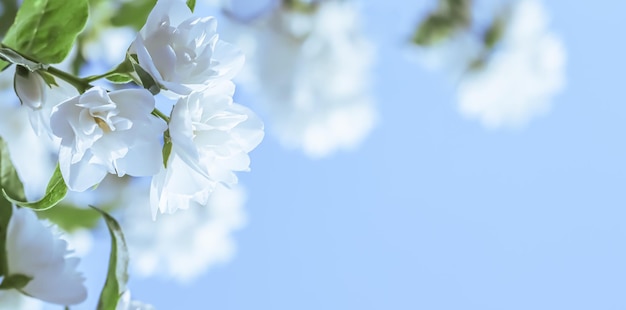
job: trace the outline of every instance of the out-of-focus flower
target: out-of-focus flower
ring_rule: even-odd
[[[12,161],[24,185],[26,197],[31,201],[38,200],[44,193],[49,179],[52,174],[56,164],[55,151],[59,145],[45,136],[38,137],[30,126],[29,121],[32,111],[29,107],[19,105],[19,101],[12,88],[13,69],[10,68],[0,73],[0,95],[3,99],[0,103],[0,136],[7,142]]]
[[[242,227],[245,223],[245,214],[243,208],[245,197],[244,190],[238,187],[228,188],[222,185],[217,185],[212,194],[204,206],[193,206],[186,210],[160,216],[157,221],[150,220],[148,208],[149,202],[144,194],[148,188],[133,189],[130,196],[125,205],[122,224],[131,257],[131,270],[136,274],[142,276],[160,275],[170,277],[182,282],[187,282],[199,276],[209,268],[217,264],[229,261],[234,254],[235,246],[232,236],[232,232]]]
[[[372,46],[363,35],[359,23],[359,12],[352,2],[345,1],[323,1],[316,3],[314,11],[302,11],[281,7],[265,20],[255,23],[253,28],[241,32],[238,40],[234,34],[226,39],[238,42],[248,42],[244,46],[250,46],[249,68],[254,73],[244,72],[244,86],[251,86],[269,111],[273,130],[285,146],[300,148],[311,157],[321,157],[329,155],[340,149],[349,149],[358,145],[374,127],[377,117],[377,113],[368,90],[374,52]],[[255,44],[250,44],[250,33],[254,34]],[[249,78],[252,74],[256,77],[253,81]]]
[[[152,212],[155,217],[157,211],[171,213],[180,208],[186,209],[193,205],[204,206],[217,183],[234,184],[238,182],[234,171],[249,171],[249,158],[248,153],[260,143],[263,137],[263,123],[251,110],[232,101],[234,86],[233,82],[225,82],[202,92],[192,94],[179,100],[172,111],[169,126],[172,145],[171,153],[167,163],[167,169],[162,167],[160,173],[153,178],[151,189]]]
[[[0,310],[39,310],[43,308],[43,302],[31,297],[25,295],[16,290],[10,289],[12,290],[0,290]]]
[[[116,310],[154,310],[155,308],[151,305],[140,302],[139,301],[131,300],[131,294],[129,290],[126,290],[122,295],[118,302],[118,305],[116,306]]]
[[[129,52],[137,55],[139,63],[155,80],[165,91],[165,95],[172,98],[188,95],[193,91],[201,91],[212,83],[230,79],[243,67],[244,57],[240,50],[230,44],[220,40],[216,31],[217,23],[214,17],[192,17],[191,10],[181,1],[159,0],[150,14],[146,23],[131,46]]]
[[[541,3],[536,0],[520,0],[512,9],[512,16],[502,39],[488,59],[484,68],[468,73],[461,81],[458,92],[460,112],[469,118],[479,119],[485,127],[491,128],[504,127],[522,127],[532,118],[549,110],[552,97],[563,88],[565,81],[565,72],[566,54],[561,40],[547,29],[548,17]]]
[[[60,170],[69,188],[76,191],[83,191],[101,181],[109,172],[122,176],[126,174],[134,176],[150,176],[157,173],[162,162],[160,138],[166,126],[163,121],[151,115],[154,105],[154,98],[146,89],[131,89],[115,91],[108,93],[103,88],[93,87],[83,94],[66,101],[54,108],[51,118],[51,126],[53,133],[61,139],[61,145],[59,155]]]
[[[87,293],[82,275],[75,270],[80,260],[75,257],[68,257],[67,243],[53,234],[52,230],[39,221],[32,210],[25,208],[13,208],[13,213],[9,222],[7,230],[6,250],[7,256],[7,267],[9,276],[19,274],[32,278],[21,290],[28,295],[45,301],[62,305],[71,305],[79,303],[86,299]]]

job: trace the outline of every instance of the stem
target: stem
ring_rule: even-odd
[[[119,68],[115,68],[105,73],[98,75],[94,75],[85,77],[81,79],[83,81],[88,83],[104,78],[111,76],[117,73],[120,73],[116,70]]]
[[[156,108],[152,111],[152,114],[162,119],[167,123],[169,123],[170,120],[169,117],[162,112]]]
[[[62,79],[70,84],[76,88],[80,93],[84,93],[88,89],[94,87],[89,82],[75,76],[71,74],[51,66],[50,66],[45,70],[49,73],[57,77]]]

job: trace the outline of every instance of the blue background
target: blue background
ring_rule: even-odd
[[[551,27],[563,40],[568,54],[566,90],[554,98],[552,112],[533,121],[523,130],[487,131],[478,122],[464,119],[456,110],[456,89],[445,77],[426,71],[405,57],[405,40],[417,21],[435,1],[418,1],[417,5],[398,0],[362,2],[364,28],[378,49],[374,93],[382,121],[356,152],[341,152],[327,159],[311,160],[298,151],[284,150],[270,133],[252,154],[252,171],[239,176],[248,191],[249,226],[236,233],[238,252],[232,263],[215,268],[193,284],[182,286],[165,280],[132,278],[130,285],[134,298],[154,304],[157,309],[300,309],[512,309],[626,309],[626,147],[626,105],[623,94],[626,50],[622,30],[626,28],[626,1],[605,1],[593,5],[586,1],[543,1],[551,17]],[[105,242],[83,261],[85,269],[102,270],[109,251]],[[259,110],[253,99],[241,92],[238,101]],[[90,287],[101,285],[99,277],[88,279]]]

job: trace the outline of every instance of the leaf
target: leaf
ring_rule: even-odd
[[[50,209],[59,203],[67,194],[67,187],[60,171],[58,163],[57,166],[49,181],[44,197],[37,201],[33,202],[24,202],[25,199],[19,200],[12,198],[10,194],[6,192],[4,188],[2,190],[4,197],[11,202],[19,206],[33,209],[36,211],[40,211]]]
[[[25,197],[24,193],[23,186],[12,163],[7,145],[1,137],[0,140],[0,189],[10,192],[17,197]],[[8,225],[12,214],[13,207],[11,203],[3,197],[0,197],[0,275],[6,275],[8,270],[7,266],[6,247],[6,237]]]
[[[98,214],[89,209],[76,207],[62,202],[55,207],[44,211],[37,212],[38,218],[46,219],[55,224],[65,231],[71,232],[81,228],[92,228],[96,226],[100,217]]]
[[[115,73],[106,77],[107,80],[113,83],[122,84],[128,83],[134,80],[132,78],[130,75],[126,74],[119,73]]]
[[[107,274],[105,283],[101,293],[97,308],[99,310],[115,310],[118,302],[121,296],[126,289],[126,285],[128,281],[128,251],[124,237],[118,222],[114,218],[104,211],[95,207],[90,206],[102,215],[108,227],[111,238],[111,249]]]
[[[88,15],[88,0],[67,0],[63,1],[53,0],[24,0],[22,5],[18,11],[14,22],[8,31],[2,43],[18,51],[24,55],[32,57],[43,63],[60,63],[70,51],[77,36],[84,28]]]
[[[24,192],[23,185],[19,177],[15,168],[12,163],[9,152],[8,146],[0,137],[0,188],[8,194],[13,197],[20,200],[26,200]]]
[[[196,3],[196,0],[187,0],[186,3],[188,7],[189,7],[192,12],[194,11]]]
[[[5,276],[1,284],[0,285],[0,289],[21,289],[27,285],[33,278],[29,276],[21,274],[11,274],[13,275]]]
[[[122,4],[114,16],[111,20],[111,25],[118,27],[128,26],[132,27],[137,30],[141,29],[147,20],[148,16],[152,9],[155,5],[157,1],[155,0],[135,0],[133,1],[127,1]]]
[[[47,69],[49,66],[44,64],[38,63],[27,59],[21,55],[10,48],[6,47],[0,47],[0,59],[4,59],[9,63],[19,65],[27,69],[32,72],[43,69]]]

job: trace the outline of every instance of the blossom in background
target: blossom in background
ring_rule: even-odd
[[[129,49],[130,53],[137,55],[139,63],[155,80],[165,91],[165,95],[172,98],[188,95],[194,91],[200,91],[206,88],[212,83],[231,79],[243,67],[244,57],[240,50],[230,44],[220,40],[216,31],[217,23],[214,17],[193,17],[191,11],[184,3],[177,1],[158,1],[149,16],[146,23]]]
[[[156,174],[162,164],[160,139],[166,126],[163,121],[151,115],[154,105],[154,99],[151,93],[144,89],[131,89],[109,92],[99,87],[95,87],[88,90],[83,94],[59,104],[53,111],[51,118],[51,126],[53,133],[61,139],[59,158],[60,170],[70,190],[83,191],[92,186],[98,184],[109,172],[122,176],[126,174],[134,176],[148,176]]]
[[[364,37],[359,24],[359,13],[353,2],[346,1],[320,1],[313,12],[303,12],[285,8],[278,9],[270,16],[247,27],[235,26],[242,31],[225,31],[226,39],[244,43],[250,64],[241,81],[245,87],[250,87],[270,113],[273,130],[284,146],[300,148],[310,157],[325,157],[340,149],[350,149],[360,144],[374,127],[378,115],[373,100],[368,91],[374,53],[373,47]]]
[[[232,235],[233,231],[242,228],[246,221],[243,207],[246,195],[241,187],[226,188],[222,185],[217,185],[212,194],[204,206],[193,206],[186,210],[172,214],[162,215],[156,222],[150,219],[148,211],[149,200],[146,199],[148,188],[139,183],[129,188],[128,197],[124,204],[121,224],[125,235],[131,257],[131,270],[134,275],[144,276],[161,275],[175,279],[180,282],[188,282],[201,275],[209,268],[217,264],[229,261],[234,254],[235,244]]]
[[[461,81],[458,90],[460,112],[467,117],[480,120],[484,126],[489,128],[508,127],[521,127],[534,117],[547,112],[554,95],[564,88],[566,55],[562,42],[556,35],[548,31],[548,16],[540,2],[536,0],[520,0],[512,9],[512,15],[501,42],[495,48],[484,68],[467,74]]]
[[[233,171],[249,171],[249,158],[248,153],[260,143],[263,137],[263,123],[251,110],[233,102],[232,97],[235,87],[232,82],[227,81],[201,92],[179,99],[172,111],[169,125],[172,147],[167,163],[167,168],[162,167],[158,175],[154,176],[151,187],[152,213],[154,217],[159,209],[161,213],[172,213],[178,209],[186,209],[193,205],[202,206],[206,205],[209,196],[218,183],[233,184],[237,183],[237,178]]]
[[[6,242],[8,276],[19,274],[32,278],[21,290],[28,295],[41,300],[62,305],[71,305],[79,303],[86,299],[87,293],[82,275],[75,270],[80,260],[75,257],[67,257],[70,253],[67,249],[67,243],[63,240],[54,235],[53,231],[38,220],[34,212],[26,208],[13,208],[13,213],[8,224]]]
[[[43,309],[43,302],[31,297],[25,295],[16,290],[10,289],[12,290],[0,290],[0,310],[38,310]]]

